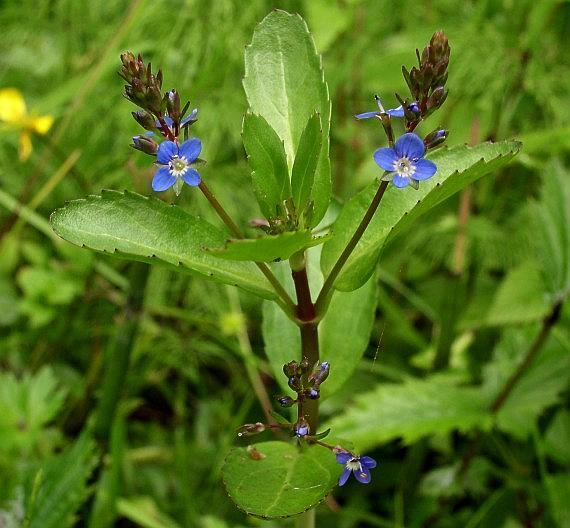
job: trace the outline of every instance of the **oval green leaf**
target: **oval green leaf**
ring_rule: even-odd
[[[176,206],[170,205],[154,198],[148,198],[131,192],[103,191],[102,195],[70,202],[53,213],[50,220],[54,231],[62,238],[74,244],[127,259],[164,264],[220,282],[235,285],[267,299],[274,299],[275,295],[269,283],[252,263],[223,261],[209,254],[202,248],[221,246],[226,242],[227,235],[204,220],[193,216]]]
[[[345,291],[351,291],[363,285],[373,273],[384,245],[428,210],[481,177],[507,164],[518,152],[521,146],[518,142],[506,141],[498,143],[485,143],[474,147],[462,146],[437,152],[430,158],[437,164],[438,170],[434,177],[421,183],[418,191],[410,187],[399,189],[391,185],[386,192],[378,210],[335,283],[335,288]],[[354,197],[346,204],[333,227],[333,237],[323,247],[321,266],[325,275],[329,273],[362,219],[378,187],[378,183],[374,181]]]
[[[256,444],[248,448],[234,448],[228,455],[222,469],[223,481],[229,496],[239,508],[248,514],[266,519],[290,517],[304,512],[320,503],[336,484],[343,468],[336,461],[334,456],[328,449],[318,446],[313,446],[300,450],[295,445],[284,442],[271,441]]]
[[[251,43],[245,50],[245,75],[243,84],[251,110],[265,119],[284,143],[289,171],[291,173],[301,136],[310,117],[316,112],[321,116],[322,141],[310,199],[315,203],[310,227],[317,225],[324,215],[328,207],[331,191],[329,151],[329,137],[331,106],[327,86],[324,80],[320,57],[317,53],[313,40],[303,19],[298,15],[276,10],[271,13],[257,26]]]

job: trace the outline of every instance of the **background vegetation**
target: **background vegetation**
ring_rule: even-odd
[[[386,248],[378,274],[378,308],[365,358],[351,380],[321,408],[337,429],[380,462],[370,486],[345,486],[318,510],[319,526],[570,527],[569,309],[562,303],[570,291],[570,176],[566,167],[570,145],[570,50],[565,40],[570,21],[570,3],[553,0],[414,1],[410,0],[172,1],[6,0],[0,4],[0,87],[18,87],[36,115],[52,114],[56,121],[47,136],[33,136],[33,152],[25,163],[17,159],[18,133],[4,125],[0,138],[0,528],[79,526],[207,527],[284,526],[288,523],[256,521],[237,511],[224,492],[219,471],[239,424],[260,419],[262,410],[245,375],[244,363],[259,370],[270,394],[280,392],[263,355],[260,303],[247,293],[153,267],[142,300],[128,294],[133,265],[76,248],[60,240],[47,224],[50,213],[66,201],[108,188],[147,191],[153,171],[146,158],[127,146],[138,130],[116,74],[121,50],[134,50],[165,71],[165,87],[177,87],[201,112],[193,131],[204,143],[202,175],[241,225],[260,214],[249,187],[249,172],[240,137],[242,118],[247,106],[242,86],[243,52],[257,23],[275,6],[300,13],[307,21],[322,55],[332,100],[331,155],[335,194],[341,204],[378,174],[371,155],[384,134],[375,123],[355,122],[352,114],[373,109],[372,94],[379,92],[388,108],[405,86],[399,68],[414,63],[414,54],[438,28],[447,32],[452,48],[448,101],[425,132],[440,124],[450,129],[449,145],[513,138],[523,141],[523,151],[503,172],[489,176],[429,213]],[[96,405],[106,355],[129,330],[129,306],[140,301],[143,309],[123,399],[110,436],[98,444],[82,432]],[[477,402],[493,402],[533,346],[533,360],[501,407],[482,414]],[[179,205],[218,223],[201,195],[185,189]],[[112,456],[99,456],[105,443]]]

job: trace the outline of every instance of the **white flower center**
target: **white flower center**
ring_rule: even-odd
[[[407,157],[403,157],[394,162],[394,170],[399,176],[404,177],[412,177],[415,172],[415,165]]]
[[[362,471],[362,467],[360,461],[356,458],[352,458],[346,463],[346,467],[351,470],[356,471],[354,470],[361,471]]]
[[[183,175],[186,171],[189,165],[189,164],[185,157],[173,156],[169,163],[169,167],[170,173],[174,176],[179,177]]]

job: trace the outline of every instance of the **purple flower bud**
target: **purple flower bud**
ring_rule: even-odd
[[[313,372],[309,377],[309,381],[313,386],[314,388],[318,388],[320,385],[322,383],[328,378],[330,370],[330,365],[326,360],[319,365],[316,366]]]
[[[301,391],[301,383],[300,378],[296,376],[293,376],[288,379],[288,384],[291,389],[297,392]]]
[[[151,114],[145,111],[139,111],[135,112],[132,112],[133,118],[145,129],[150,131],[154,131],[156,127],[155,119]]]
[[[296,400],[288,396],[279,396],[277,400],[282,407],[290,407],[296,403]]]
[[[302,438],[308,435],[310,431],[310,428],[307,422],[302,418],[296,423],[295,428],[295,434],[300,438]]]
[[[319,399],[320,395],[320,391],[317,389],[313,389],[310,389],[307,394],[308,398],[314,400]]]
[[[448,131],[444,129],[437,129],[427,135],[424,139],[424,143],[426,150],[432,149],[442,144],[446,139],[448,135]]]
[[[156,155],[158,148],[158,144],[151,138],[147,136],[135,136],[132,138],[133,142],[132,147],[145,153],[154,156]]]

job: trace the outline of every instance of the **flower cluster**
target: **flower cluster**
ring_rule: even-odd
[[[191,166],[204,161],[199,158],[202,146],[200,139],[194,138],[181,142],[179,136],[183,133],[184,137],[188,138],[188,129],[197,119],[198,110],[194,109],[187,115],[189,102],[182,108],[178,92],[173,89],[162,94],[163,75],[160,69],[156,75],[152,73],[151,64],[146,65],[140,55],[136,58],[132,53],[128,52],[121,55],[122,66],[118,74],[128,83],[124,89],[124,96],[142,109],[132,113],[133,117],[147,132],[133,137],[132,147],[156,158],[157,169],[152,180],[152,189],[158,193],[172,188],[178,196],[184,183],[190,186],[200,186],[201,179],[198,171]],[[165,140],[158,144],[155,138],[161,137]]]
[[[443,32],[436,32],[420,55],[417,49],[418,67],[414,67],[409,71],[402,66],[404,78],[412,96],[405,99],[395,94],[401,104],[397,108],[385,110],[378,95],[374,96],[378,106],[378,111],[366,112],[354,115],[358,119],[379,118],[389,140],[390,148],[378,148],[374,154],[374,160],[385,172],[382,179],[393,183],[397,188],[410,186],[418,190],[420,181],[428,179],[436,173],[437,167],[433,162],[423,159],[425,152],[442,144],[448,136],[448,130],[439,128],[426,135],[423,140],[413,132],[422,120],[441,107],[448,96],[445,86],[447,80],[450,49],[447,38]],[[404,118],[405,127],[407,132],[394,143],[391,118]]]

